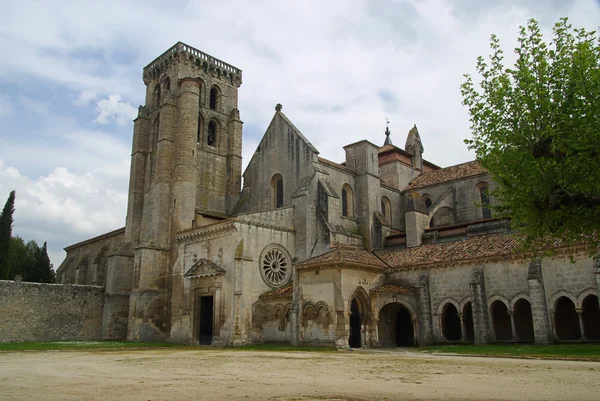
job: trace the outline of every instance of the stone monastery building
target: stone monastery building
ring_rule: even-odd
[[[570,248],[575,264],[560,246],[552,258],[537,259],[533,253],[517,253],[517,242],[507,223],[493,218],[488,207],[496,201],[489,194],[495,186],[486,171],[474,161],[443,168],[423,159],[424,146],[416,126],[409,130],[404,148],[393,145],[387,128],[384,146],[365,140],[345,145],[345,160],[339,163],[325,159],[277,105],[274,115],[246,169],[242,174],[242,123],[238,106],[238,90],[242,83],[241,70],[180,42],[143,68],[146,98],[134,123],[128,207],[125,227],[65,248],[67,255],[57,272],[57,282],[100,285],[105,287],[102,326],[102,338],[223,345],[271,342],[338,347],[385,347],[451,342],[547,342],[600,340],[600,265],[588,257],[585,249]]]

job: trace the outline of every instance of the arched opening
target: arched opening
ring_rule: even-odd
[[[594,340],[600,340],[600,307],[598,297],[595,295],[589,295],[582,301],[582,315],[584,330],[585,335],[587,339]]]
[[[495,337],[496,341],[510,341],[512,338],[512,330],[511,321],[506,304],[499,300],[497,300],[492,303],[491,308],[491,313],[494,329]]]
[[[533,317],[531,313],[531,304],[524,298],[520,298],[515,304],[514,309],[513,318],[515,322],[515,333],[518,341],[532,341],[535,339],[533,329]]]
[[[515,333],[518,341],[534,342],[534,330],[531,306],[529,302],[526,299],[522,298],[515,303],[513,316],[515,327]]]
[[[154,89],[153,98],[153,100],[155,107],[159,107],[160,106],[161,98],[161,89],[160,84],[157,84]]]
[[[425,206],[428,211],[431,208],[432,204],[432,200],[429,198],[425,198],[424,203]]]
[[[487,219],[492,217],[491,211],[489,205],[490,205],[489,196],[489,187],[487,183],[480,183],[477,187],[479,194],[480,198],[480,202],[482,213],[482,218]]]
[[[452,303],[447,303],[444,307],[442,313],[442,330],[444,338],[448,341],[460,341],[462,337],[461,321],[460,320],[457,309]]]
[[[466,340],[470,341],[474,341],[474,327],[472,310],[472,306],[471,302],[467,302],[463,308],[463,322],[465,329],[465,334]]]
[[[209,104],[209,108],[213,110],[215,110],[217,109],[218,99],[218,90],[216,87],[212,87],[210,91]]]
[[[385,218],[387,223],[391,225],[392,218],[391,213],[391,204],[390,200],[386,197],[385,196],[381,198],[381,211]]]
[[[350,348],[361,348],[361,319],[360,312],[357,300],[354,298],[351,304],[350,317],[350,329],[349,344]]]
[[[283,188],[283,180],[281,174],[276,174],[272,177],[271,181],[272,199],[272,203],[275,208],[279,208],[283,207],[284,202],[283,195],[284,195]]]
[[[384,306],[379,313],[379,321],[378,325],[379,347],[396,347],[414,346],[414,330],[410,311],[403,305],[397,302],[393,302]]]
[[[581,337],[581,333],[579,323],[579,318],[576,312],[574,303],[568,298],[563,296],[558,299],[556,303],[554,315],[554,320],[556,332],[559,340],[569,341],[572,340],[579,340]]]
[[[217,127],[215,121],[210,121],[208,125],[207,144],[207,145],[212,146],[216,146],[217,136]]]
[[[351,187],[347,184],[345,184],[342,189],[342,215],[346,217],[353,217],[353,191]]]

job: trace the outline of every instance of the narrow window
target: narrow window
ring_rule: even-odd
[[[281,174],[276,174],[271,178],[272,197],[273,201],[272,201],[274,208],[279,208],[283,207],[283,180]]]
[[[214,86],[210,91],[210,96],[209,105],[210,109],[215,110],[216,110],[217,106],[217,100],[218,92],[216,88]]]
[[[154,99],[155,107],[159,107],[160,106],[161,96],[161,89],[159,84],[157,84],[154,90]]]
[[[425,205],[426,209],[429,209],[430,208],[432,204],[432,200],[428,198],[426,198],[425,201]]]
[[[214,121],[210,121],[208,127],[207,144],[210,146],[216,146],[216,124]]]
[[[353,217],[353,192],[351,187],[347,184],[345,184],[342,189],[342,216],[349,217]]]
[[[487,219],[492,217],[490,208],[489,207],[489,187],[485,184],[479,187],[480,196],[482,211],[482,215],[484,219]]]
[[[170,91],[170,79],[171,78],[167,77],[164,83],[165,90],[168,92]]]
[[[197,143],[200,144],[201,142],[203,126],[203,118],[201,114],[199,114],[198,117],[197,139]]]
[[[391,220],[392,222],[391,215],[391,203],[390,201],[387,197],[383,196],[381,202],[381,211],[385,218],[387,223],[391,225]]]

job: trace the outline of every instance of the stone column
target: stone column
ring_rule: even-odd
[[[598,294],[600,294],[600,257],[599,257],[594,260],[594,270],[596,282],[596,286]],[[600,296],[599,299],[599,304],[600,302]]]
[[[488,340],[488,333],[489,329],[488,322],[487,306],[484,285],[484,273],[482,267],[477,267],[472,270],[470,284],[472,301],[472,305],[474,328],[474,344],[477,345],[487,344]]]
[[[463,313],[458,313],[461,325],[461,341],[466,341],[466,329],[463,317]]]
[[[300,323],[299,318],[299,304],[300,300],[299,287],[299,274],[295,266],[293,266],[292,275],[292,283],[293,289],[292,298],[292,302],[290,314],[291,326],[291,342],[290,340],[292,346],[299,346],[299,327]]]
[[[431,344],[433,340],[432,337],[432,319],[430,297],[428,282],[429,273],[424,272],[419,275],[418,280],[418,346],[425,346]]]
[[[534,260],[529,264],[528,275],[529,295],[531,302],[532,316],[534,328],[534,336],[536,344],[548,344],[550,341],[550,330],[548,318],[548,312],[546,302],[545,290],[541,264],[541,260]],[[554,330],[554,338],[556,338],[556,334]]]
[[[580,331],[581,335],[580,339],[581,341],[585,341],[587,340],[585,334],[583,321],[582,312],[583,311],[582,308],[576,308],[576,312],[578,316]]]
[[[511,341],[515,342],[517,339],[515,326],[514,317],[514,311],[508,311],[508,314],[510,318],[511,326],[512,337]]]

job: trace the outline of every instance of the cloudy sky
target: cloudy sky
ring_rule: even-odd
[[[444,0],[214,1],[156,0],[132,1],[2,1],[3,22],[0,26],[0,199],[2,205],[11,189],[17,190],[14,234],[41,242],[48,241],[51,258],[56,267],[62,262],[66,245],[124,226],[133,118],[144,97],[142,68],[179,40],[191,45],[244,70],[239,106],[244,124],[244,158],[247,163],[273,114],[275,103],[283,103],[284,112],[320,151],[322,156],[338,162],[343,160],[342,146],[363,138],[382,145],[384,139],[385,119],[389,117],[393,143],[403,148],[408,130],[417,123],[425,148],[425,158],[443,167],[472,159],[462,141],[469,136],[469,120],[458,90],[464,73],[473,72],[477,56],[489,54],[489,35],[496,32],[508,54],[515,45],[518,27],[534,16],[548,33],[556,19],[567,15],[575,26],[596,29],[600,19],[600,3],[596,0]]]

